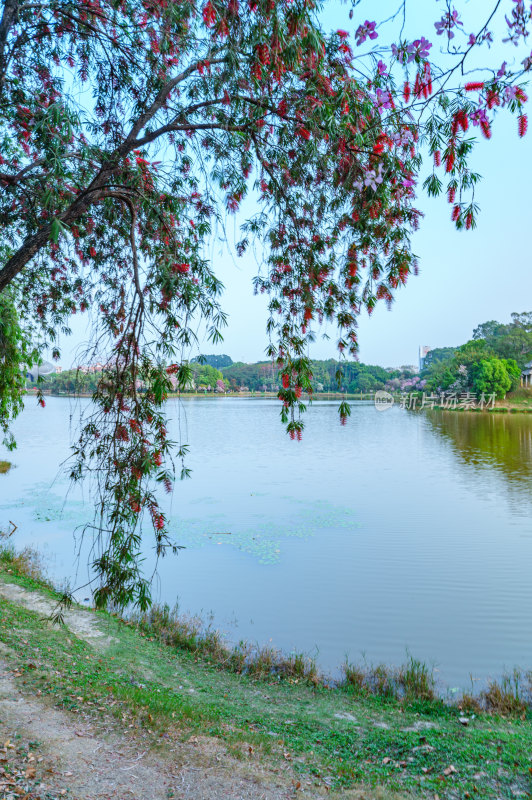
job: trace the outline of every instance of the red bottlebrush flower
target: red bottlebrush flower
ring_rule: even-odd
[[[491,110],[495,106],[500,106],[500,99],[499,94],[495,91],[491,89],[487,91],[487,107]]]
[[[441,152],[438,150],[437,149],[434,153],[434,160],[435,166],[439,167],[441,164]]]
[[[132,431],[136,433],[140,433],[141,429],[137,420],[133,418],[129,420],[129,424]]]
[[[452,132],[453,138],[457,133],[460,126],[464,132],[467,131],[469,123],[467,113],[463,110],[459,110],[454,116],[452,126]]]
[[[458,205],[454,205],[452,212],[451,219],[456,222],[459,218],[460,214],[460,206]]]
[[[521,114],[518,119],[518,128],[519,136],[522,137],[526,134],[528,126],[528,119],[526,114]]]
[[[345,426],[347,421],[347,416],[345,415],[340,415],[340,424],[343,426]]]
[[[455,198],[456,194],[456,188],[454,187],[449,187],[448,190],[447,194],[447,198],[449,203],[454,203]]]
[[[256,51],[258,59],[262,65],[270,65],[270,54],[268,45],[262,44],[257,46]]]
[[[289,432],[289,436],[291,440],[295,440],[295,436],[296,436],[295,432],[292,428]]]
[[[298,428],[296,434],[297,441],[301,441],[302,439],[302,433],[301,429]]]
[[[290,385],[290,378],[288,374],[283,372],[282,377],[282,384],[283,388],[288,389]]]
[[[309,140],[311,136],[310,132],[305,128],[304,127],[300,127],[296,129],[296,133],[302,138],[306,140]]]
[[[234,213],[238,210],[239,206],[239,202],[237,198],[233,195],[232,195],[227,198],[227,202],[226,203],[228,211]]]
[[[411,92],[410,85],[408,81],[407,80],[404,84],[403,91],[403,96],[405,103],[409,102]]]
[[[313,316],[312,312],[310,308],[305,308],[304,315],[304,320],[307,321],[311,320]]]
[[[479,91],[483,89],[484,89],[484,82],[467,82],[464,87],[466,91]]]
[[[473,220],[473,216],[471,212],[469,212],[466,216],[466,222],[465,226],[467,230],[471,229]]]
[[[216,12],[214,7],[210,1],[204,6],[203,11],[203,18],[204,22],[207,27],[211,27],[214,23],[216,19]]]
[[[154,453],[153,458],[153,463],[157,466],[161,466],[162,464],[162,457],[161,453],[157,451],[157,452]]]
[[[455,154],[454,150],[451,149],[448,153],[448,154],[446,158],[446,172],[451,172],[454,166],[455,160]]]
[[[89,254],[93,259],[96,255],[96,251],[94,247],[92,245],[89,250]]]
[[[488,121],[483,120],[480,122],[480,126],[483,134],[485,138],[489,140],[491,137],[491,128]]]
[[[296,398],[298,399],[301,397],[302,393],[302,387],[298,385],[296,385],[294,390]]]
[[[129,435],[127,430],[123,424],[117,424],[116,431],[115,435],[117,440],[127,442],[129,441]]]
[[[141,509],[140,505],[137,500],[132,500],[130,504],[131,508],[134,513],[139,513]]]
[[[517,99],[521,102],[525,103],[528,99],[528,98],[526,94],[521,87],[516,87],[515,91],[515,95]]]
[[[40,397],[38,400],[38,404],[43,408],[44,408],[46,404],[44,400],[44,398]]]
[[[174,263],[172,267],[172,272],[177,273],[183,274],[188,273],[190,269],[190,265],[187,263]]]

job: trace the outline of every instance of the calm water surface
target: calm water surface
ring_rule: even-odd
[[[529,416],[407,412],[397,408],[378,413],[372,404],[356,403],[347,427],[339,427],[336,402],[316,402],[307,415],[304,439],[299,443],[288,440],[279,421],[279,402],[266,399],[228,398],[169,401],[174,439],[179,427],[191,448],[192,479],[178,485],[168,504],[173,536],[186,550],[161,562],[154,591],[158,598],[185,611],[210,615],[231,641],[241,638],[314,653],[323,669],[335,671],[344,659],[402,663],[406,651],[435,665],[442,685],[465,687],[518,665],[532,669],[532,420]],[[11,458],[17,467],[0,479],[0,529],[8,529],[10,520],[17,524],[16,545],[32,544],[44,553],[51,575],[80,584],[87,578],[83,555],[76,566],[76,526],[90,518],[90,506],[76,490],[67,496],[68,484],[58,468],[68,454],[70,428],[75,425],[76,405],[67,398],[48,398],[45,410],[37,408],[31,398],[15,426],[20,449]],[[147,566],[152,554],[146,541]]]

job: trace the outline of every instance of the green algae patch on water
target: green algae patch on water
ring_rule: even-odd
[[[350,510],[325,501],[303,502],[290,496],[284,496],[279,499],[284,506],[276,517],[266,519],[263,506],[255,512],[246,514],[243,522],[215,510],[210,514],[205,514],[205,508],[209,505],[215,508],[215,502],[210,498],[202,498],[196,502],[204,508],[202,518],[170,518],[170,528],[175,527],[179,532],[179,541],[186,547],[200,548],[210,545],[230,546],[252,557],[260,564],[269,565],[278,563],[281,558],[284,544],[291,540],[303,540],[311,538],[318,532],[349,530],[360,527],[360,523],[353,520],[353,515]],[[268,499],[268,494],[256,492],[253,497]],[[286,517],[282,514],[286,508]]]

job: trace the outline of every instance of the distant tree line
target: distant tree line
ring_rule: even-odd
[[[230,392],[246,390],[254,392],[277,392],[281,385],[277,367],[270,361],[251,363],[233,362],[229,356],[205,356],[202,364],[197,358],[190,361],[190,378],[183,392],[224,390]],[[399,369],[386,369],[380,366],[348,361],[342,363],[342,375],[338,383],[340,362],[334,359],[312,361],[313,386],[315,392],[331,392],[366,393],[386,388],[391,389],[414,388],[419,380],[412,367],[403,367]],[[96,389],[102,376],[102,372],[89,372],[73,369],[41,378],[38,385],[42,390],[57,394],[92,394]],[[215,367],[216,359],[231,362],[226,367]],[[27,387],[37,385],[28,381]]]
[[[389,385],[394,381],[400,382],[407,379],[413,379],[415,374],[412,370],[407,368],[395,369],[388,369],[375,365],[368,365],[353,361],[342,362],[342,374],[339,381],[339,371],[340,363],[334,359],[327,360],[312,360],[311,367],[313,388],[315,392],[346,392],[351,393],[370,392],[387,387],[396,388]],[[229,389],[237,390],[241,387],[254,391],[277,391],[280,385],[277,368],[270,362],[259,362],[251,364],[237,362],[222,369],[223,379]]]

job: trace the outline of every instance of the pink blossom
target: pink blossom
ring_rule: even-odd
[[[364,24],[359,26],[355,34],[356,38],[356,43],[358,47],[365,42],[368,37],[371,41],[377,38],[378,34],[375,29],[376,27],[376,22],[371,22],[366,20]]]
[[[445,13],[440,20],[434,24],[438,35],[442,35],[446,31],[449,40],[455,37],[452,28],[459,26],[463,26],[463,23],[459,20],[459,16],[457,11],[453,8],[452,12]]]

